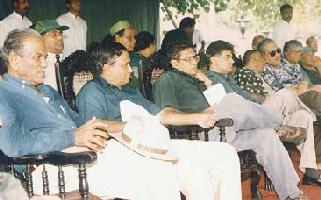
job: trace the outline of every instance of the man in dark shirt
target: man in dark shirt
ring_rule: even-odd
[[[114,123],[120,124],[118,131],[122,131],[121,121],[122,117],[120,109],[120,102],[123,100],[129,100],[143,107],[150,113],[158,116],[161,124],[182,125],[193,125],[197,124],[205,127],[213,126],[213,110],[198,113],[188,114],[181,112],[169,107],[161,109],[151,102],[147,100],[136,90],[128,85],[129,81],[129,77],[132,70],[129,64],[130,63],[128,52],[118,44],[114,43],[107,47],[99,47],[91,52],[94,61],[94,65],[98,67],[100,74],[98,78],[89,82],[82,88],[77,97],[77,104],[82,122],[95,116],[107,120],[114,120]],[[177,140],[171,140],[172,145],[179,151],[179,160],[177,164],[177,171],[180,182],[181,191],[190,199],[240,199],[241,197],[239,189],[239,175],[224,177],[228,174],[234,174],[239,166],[234,166],[234,161],[232,161],[232,165],[226,164],[225,160],[230,160],[231,158],[229,151],[226,147],[219,146],[226,143],[207,143],[199,141]],[[220,172],[223,177],[219,178],[212,173],[220,166],[227,168]],[[219,156],[218,153],[226,150],[226,152]],[[221,180],[225,180],[223,181],[229,184],[221,184]],[[227,169],[232,167],[231,171]],[[228,153],[228,155],[222,155]]]
[[[278,194],[280,199],[285,199],[288,197],[295,199],[300,197],[301,193],[297,186],[299,179],[294,169],[290,159],[286,151],[272,127],[277,125],[273,123],[273,115],[269,115],[267,111],[257,104],[245,100],[237,94],[227,94],[220,103],[214,106],[215,114],[218,119],[223,115],[232,117],[236,124],[234,128],[237,132],[236,136],[228,142],[234,146],[239,150],[252,149],[257,153],[258,162],[263,165],[265,170],[272,181]],[[202,92],[206,89],[202,84],[195,76],[205,81],[204,75],[197,75],[197,57],[194,51],[190,45],[182,44],[174,44],[169,50],[168,54],[170,58],[173,69],[161,75],[154,85],[154,100],[161,108],[166,107],[170,107],[178,109],[182,111],[191,113],[196,112],[200,112],[210,108]],[[206,80],[206,84],[209,88],[210,85]],[[214,63],[214,58],[209,61]],[[232,55],[226,55],[226,60],[227,58]]]

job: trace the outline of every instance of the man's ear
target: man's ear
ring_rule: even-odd
[[[8,62],[11,68],[12,67],[13,69],[17,69],[19,66],[21,57],[20,56],[20,55],[13,51],[11,51],[8,56]]]
[[[175,59],[173,59],[170,61],[172,66],[178,66],[179,64],[177,60]]]

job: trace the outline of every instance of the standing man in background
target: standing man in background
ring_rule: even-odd
[[[293,15],[293,7],[289,4],[285,4],[280,7],[280,12],[282,19],[282,21],[274,28],[273,33],[273,39],[279,47],[283,47],[286,41],[297,39],[298,39],[299,35],[299,31],[291,22]]]
[[[63,26],[64,25],[69,27],[69,30],[64,31],[63,34],[63,38],[65,46],[63,51],[62,53],[64,58],[68,56],[72,53],[77,50],[86,50],[86,40],[87,26],[86,21],[79,16],[80,9],[81,5],[80,4],[80,0],[65,0],[65,5],[68,12],[58,17],[57,20],[58,23]]]
[[[3,44],[9,32],[15,29],[24,29],[29,28],[32,24],[32,22],[26,17],[27,11],[28,13],[29,5],[28,0],[13,0],[14,10],[13,12],[1,21],[0,22],[0,50],[3,46]]]

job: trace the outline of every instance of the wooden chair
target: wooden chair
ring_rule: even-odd
[[[261,200],[262,198],[258,188],[259,180],[260,179],[259,164],[257,163],[256,154],[253,150],[245,150],[240,152],[239,150],[238,155],[240,159],[241,169],[241,181],[251,178],[251,195],[253,200]],[[171,138],[176,139],[180,139],[199,140],[198,133],[204,131],[205,137],[205,141],[208,141],[209,137],[208,136],[208,129],[204,129],[198,126],[167,126],[170,132]],[[220,136],[220,142],[226,142],[225,136],[226,136],[225,128],[233,126],[233,120],[229,118],[225,118],[227,119],[222,119],[216,122],[215,126],[219,128]],[[186,199],[183,195],[181,199]]]
[[[33,165],[43,166],[42,179],[43,177],[43,195],[49,195],[49,184],[47,172],[44,164],[49,164],[54,165],[58,167],[58,177],[59,195],[63,200],[65,196],[65,182],[63,169],[62,169],[64,165],[70,165],[70,164],[79,166],[79,192],[82,200],[89,200],[89,189],[87,180],[86,169],[86,165],[94,162],[97,158],[96,152],[90,151],[73,153],[55,152],[48,153],[46,154],[30,155],[18,157],[9,157],[5,155],[1,150],[0,152],[0,170],[2,171],[9,172],[19,178],[25,186],[30,199],[34,195],[33,191],[32,170]],[[25,170],[23,174],[19,173],[16,169],[17,166],[25,166]]]

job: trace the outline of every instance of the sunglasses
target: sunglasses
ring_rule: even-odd
[[[277,54],[276,53],[280,54],[281,53],[281,49],[279,48],[275,49],[277,50],[273,50],[269,52],[270,56],[273,57]]]

